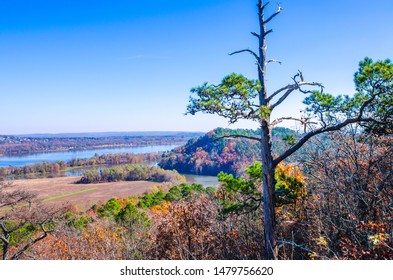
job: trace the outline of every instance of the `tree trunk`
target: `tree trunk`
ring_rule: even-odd
[[[276,256],[275,250],[276,246],[275,241],[275,221],[274,198],[274,193],[275,183],[274,174],[275,168],[273,164],[271,132],[269,127],[270,121],[270,114],[261,118],[261,149],[262,171],[263,194],[264,230],[265,252],[265,258],[269,260],[274,259]],[[259,0],[258,5],[260,29],[259,40],[259,59],[257,67],[258,67],[258,78],[261,84],[261,89],[259,93],[259,100],[260,110],[263,106],[270,109],[268,100],[267,99],[266,74],[267,63],[266,56],[267,49],[266,38],[267,34],[271,31],[266,31],[266,22],[264,16],[264,8],[263,1]]]
[[[8,258],[9,242],[4,241],[3,239],[2,251],[3,249],[2,256],[2,260],[7,260]],[[6,236],[5,240],[9,241],[7,240],[9,240],[9,237]]]
[[[271,152],[272,143],[271,142],[271,137],[269,129],[267,122],[263,121],[261,126],[262,132],[261,134],[262,138],[261,144],[262,156],[262,173],[263,191],[263,195],[264,227],[265,253],[265,258],[270,260],[275,258],[277,254],[276,250],[275,231],[275,219],[274,200],[275,180],[274,176],[275,170],[273,163],[273,158]]]

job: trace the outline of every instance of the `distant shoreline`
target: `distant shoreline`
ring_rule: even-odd
[[[190,139],[201,135],[197,133],[177,133],[172,135],[154,135],[124,136],[76,137],[44,137],[43,135],[40,137],[13,136],[0,136],[0,157],[25,156],[35,154],[46,153],[84,151],[97,149],[142,147],[164,145],[183,145]]]

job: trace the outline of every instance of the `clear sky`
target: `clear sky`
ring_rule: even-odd
[[[208,131],[218,126],[229,127],[225,119],[209,115],[184,116],[191,88],[204,82],[217,83],[226,75],[233,72],[242,73],[251,78],[256,78],[256,67],[251,57],[246,54],[227,56],[231,52],[245,48],[256,48],[257,43],[249,31],[257,31],[256,0],[46,0],[0,0],[0,134],[120,131]],[[328,1],[304,0],[281,0],[282,12],[270,25],[274,30],[268,41],[268,56],[284,63],[270,66],[268,80],[270,90],[286,85],[299,68],[307,80],[323,82],[328,92],[336,94],[352,94],[354,90],[353,83],[353,74],[357,70],[358,62],[366,56],[376,59],[393,58],[393,0],[332,0]],[[295,115],[301,108],[303,96],[298,93],[283,104],[276,116]],[[267,12],[273,12],[277,9],[276,1],[272,1]],[[241,123],[233,127],[254,127],[249,123]]]

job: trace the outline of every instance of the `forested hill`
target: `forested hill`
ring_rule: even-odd
[[[159,164],[162,168],[169,169],[175,169],[182,173],[186,173],[204,175],[216,175],[221,171],[234,174],[241,174],[245,168],[256,160],[259,160],[260,150],[259,142],[241,138],[219,138],[225,135],[241,135],[257,137],[261,134],[258,130],[234,129],[229,129],[217,128],[198,138],[194,138],[189,140],[186,145],[177,148],[164,154]],[[286,143],[285,139],[292,139],[297,132],[286,128],[274,128],[273,135],[274,148],[277,153],[282,150]]]

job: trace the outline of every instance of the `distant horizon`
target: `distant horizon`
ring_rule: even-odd
[[[70,132],[48,133],[32,133],[10,134],[4,134],[0,133],[0,136],[30,137],[51,137],[49,136],[56,137],[70,137],[85,137],[83,135],[93,135],[91,136],[85,136],[88,137],[98,137],[98,135],[102,135],[107,137],[114,136],[168,136],[180,134],[205,134],[213,130],[218,128],[229,129],[248,129],[255,130],[255,128],[237,128],[221,127],[219,126],[207,131],[180,131],[172,130],[174,131],[166,130],[168,131],[163,130],[151,131],[105,131],[83,132]],[[277,126],[274,128],[284,128],[294,130],[294,129],[283,126]]]
[[[12,134],[4,134],[0,133],[0,136],[13,136],[22,137],[35,135],[40,136],[50,135],[54,136],[69,135],[78,135],[93,134],[91,135],[98,134],[121,134],[123,135],[132,134],[136,135],[141,134],[145,135],[150,134],[158,135],[159,134],[183,134],[181,133],[190,134],[197,134],[206,133],[209,131],[179,131],[175,130],[171,131],[167,130],[158,130],[156,131],[152,130],[142,131],[137,130],[139,131],[94,131],[88,132],[90,131],[84,132],[53,132],[55,133],[49,132],[24,133]]]

